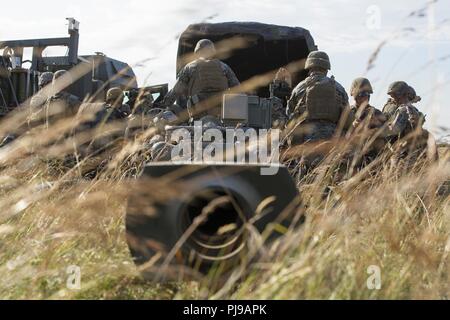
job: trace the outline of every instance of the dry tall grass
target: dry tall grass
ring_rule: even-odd
[[[420,162],[407,171],[381,157],[377,166],[366,168],[342,179],[335,169],[336,156],[332,155],[317,169],[314,181],[301,184],[302,209],[307,221],[300,227],[289,230],[273,243],[255,242],[260,258],[250,265],[239,266],[226,282],[217,289],[207,276],[200,282],[155,283],[143,281],[130,257],[125,238],[124,219],[127,197],[135,180],[134,175],[144,163],[145,158],[136,156],[144,148],[142,142],[154,133],[151,127],[138,139],[123,143],[115,152],[103,172],[93,179],[84,178],[81,174],[93,159],[75,159],[70,167],[66,167],[61,155],[74,153],[79,142],[88,139],[81,134],[69,139],[61,139],[64,133],[71,132],[74,119],[56,123],[52,128],[36,127],[0,150],[1,167],[0,182],[0,297],[9,299],[102,298],[242,298],[287,299],[310,298],[338,299],[383,298],[391,299],[410,298],[430,298],[447,299],[449,295],[450,206],[448,188],[450,172],[449,147],[441,147],[440,161],[435,164]],[[367,268],[372,265],[380,266],[382,285],[380,290],[368,290],[366,283],[368,277]],[[70,290],[66,285],[69,275],[66,269],[73,264],[81,268],[81,290]],[[145,186],[149,193],[158,192],[155,181]]]
[[[305,223],[299,227],[287,230],[274,242],[261,242],[257,234],[250,244],[259,252],[257,261],[238,266],[226,282],[219,284],[208,275],[200,282],[187,281],[164,283],[147,282],[142,279],[130,256],[125,237],[126,200],[146,159],[146,143],[157,131],[151,127],[132,140],[119,142],[108,156],[109,161],[94,179],[88,179],[82,173],[99,164],[99,156],[80,157],[80,146],[92,139],[123,130],[123,124],[106,124],[102,129],[73,133],[81,118],[62,119],[47,128],[37,121],[30,126],[29,109],[14,112],[0,122],[0,136],[13,132],[20,134],[19,138],[0,150],[0,299],[81,299],[85,298],[132,299],[209,298],[242,299],[375,299],[449,298],[450,206],[449,190],[450,170],[450,150],[448,145],[441,146],[439,163],[419,162],[407,171],[389,161],[389,151],[365,169],[341,172],[337,169],[342,145],[338,144],[310,178],[300,185],[301,212],[306,218]],[[367,288],[368,268],[374,265],[381,269],[381,290],[372,290]],[[69,266],[79,266],[81,271],[81,289],[70,290],[66,285],[70,275],[67,271]],[[248,80],[241,89],[248,91],[273,79],[274,72]],[[149,194],[161,192],[161,182],[153,181],[144,186]],[[288,66],[291,71],[304,67],[301,61]],[[72,71],[72,77],[77,78],[87,70]],[[70,166],[66,161],[70,154]]]

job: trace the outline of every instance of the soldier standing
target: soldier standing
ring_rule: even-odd
[[[219,105],[204,105],[208,99],[220,94],[227,90],[240,84],[236,76],[230,67],[220,60],[213,58],[216,52],[213,42],[207,39],[203,39],[197,42],[194,53],[199,57],[185,66],[178,74],[177,81],[172,90],[169,91],[162,102],[162,106],[170,106],[179,98],[184,98],[188,100],[187,105],[191,118],[200,118],[206,115],[219,116]]]

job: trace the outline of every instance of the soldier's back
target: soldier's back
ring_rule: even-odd
[[[388,119],[394,116],[396,111],[398,108],[399,107],[392,98],[389,98],[385,105],[383,107],[382,111],[386,116]]]

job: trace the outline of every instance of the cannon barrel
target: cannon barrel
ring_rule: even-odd
[[[132,193],[129,199],[126,220],[127,241],[136,265],[141,265],[153,261],[152,266],[164,267],[176,265],[194,267],[201,272],[207,272],[214,264],[223,263],[232,268],[246,255],[250,229],[261,233],[271,224],[289,224],[289,207],[293,213],[291,205],[298,193],[294,182],[285,167],[279,166],[277,173],[273,175],[261,175],[262,164],[221,164],[217,165],[195,164],[178,164],[158,162],[147,165],[140,180],[147,183],[140,184],[137,191]],[[163,190],[165,185],[173,194],[166,194]],[[159,186],[159,192],[151,191],[154,185]]]

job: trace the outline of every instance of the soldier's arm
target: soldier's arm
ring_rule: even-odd
[[[177,80],[174,86],[166,95],[163,100],[161,104],[164,106],[169,106],[173,104],[178,98],[182,96],[186,96],[188,91],[188,86],[191,72],[189,66],[190,65],[186,66],[180,71],[178,75]]]
[[[233,70],[226,64],[222,62],[221,63],[222,67],[224,71],[224,73],[228,81],[228,84],[229,88],[230,88],[241,85],[235,74]]]
[[[298,103],[302,98],[305,93],[305,87],[304,82],[299,83],[296,88],[292,91],[291,96],[287,103],[287,109],[286,111],[288,116],[291,116],[295,110],[298,104]]]
[[[387,117],[382,112],[377,109],[374,108],[374,110],[373,115],[371,120],[373,121],[373,125],[377,127],[381,127],[387,120]]]
[[[386,129],[383,135],[386,137],[391,136],[395,136],[400,134],[406,129],[408,122],[408,115],[404,108],[400,108],[396,113],[393,120]]]

